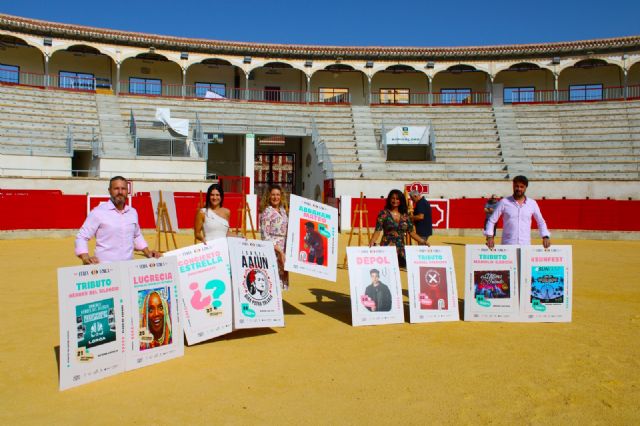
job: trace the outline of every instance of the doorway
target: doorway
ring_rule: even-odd
[[[255,193],[260,195],[264,193],[270,185],[280,185],[287,194],[296,194],[296,154],[288,152],[262,152],[256,154],[255,159],[254,181],[255,183]]]

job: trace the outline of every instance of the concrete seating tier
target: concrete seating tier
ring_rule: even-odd
[[[91,93],[37,88],[18,86],[0,85],[0,144],[6,152],[16,153],[37,151],[43,155],[68,155],[66,149],[68,128],[70,128],[73,138],[73,149],[90,149],[93,138],[100,138],[100,133],[95,94]]]

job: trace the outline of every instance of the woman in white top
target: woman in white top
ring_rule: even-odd
[[[223,207],[224,192],[222,188],[219,184],[212,184],[207,191],[205,208],[200,209],[196,215],[194,227],[194,233],[197,241],[205,242],[220,238],[227,237],[230,233],[229,221],[230,213],[228,209]]]

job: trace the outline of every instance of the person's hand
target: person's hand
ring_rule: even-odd
[[[542,240],[542,244],[545,249],[548,249],[551,245],[550,238],[548,237],[544,237]]]
[[[149,258],[159,258],[163,256],[164,255],[160,252],[155,250],[150,250],[149,255],[150,253]]]
[[[493,250],[495,245],[494,238],[493,236],[488,236],[486,239],[486,244],[489,249]]]
[[[99,264],[99,260],[98,258],[94,256],[90,256],[87,254],[80,257],[83,263],[83,265],[95,264]]]
[[[423,240],[423,244],[421,245],[424,245],[428,247],[430,247],[430,242],[429,244],[428,238],[427,238]]]

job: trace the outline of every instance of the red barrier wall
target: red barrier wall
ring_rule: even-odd
[[[86,195],[66,195],[56,190],[0,190],[0,230],[41,229],[79,229],[86,217]],[[550,229],[621,231],[640,231],[640,201],[606,200],[537,200]],[[449,228],[468,228],[480,230],[484,223],[484,210],[485,199],[450,199],[449,204]],[[180,230],[193,228],[199,193],[177,192],[174,196]],[[132,205],[137,209],[141,227],[147,229],[155,228],[154,214],[149,193],[140,193],[132,198]],[[238,209],[242,198],[240,194],[226,193],[223,205],[231,210],[231,227],[238,227],[239,223]],[[385,199],[365,199],[369,227],[374,226],[379,211],[384,207]],[[355,198],[352,201],[352,220],[359,199]]]

